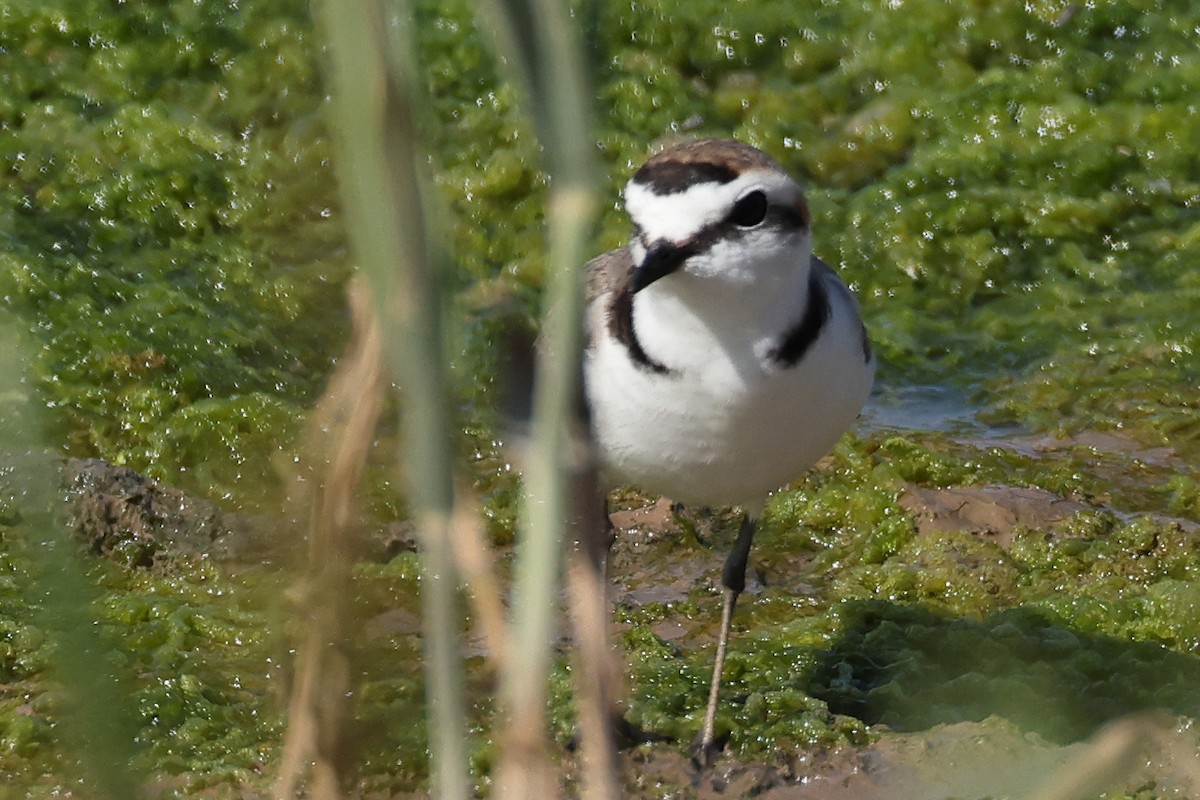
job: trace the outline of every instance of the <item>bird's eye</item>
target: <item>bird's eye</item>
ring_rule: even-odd
[[[728,218],[737,226],[747,228],[757,226],[765,219],[769,205],[766,195],[760,190],[756,190],[747,194],[736,202]]]

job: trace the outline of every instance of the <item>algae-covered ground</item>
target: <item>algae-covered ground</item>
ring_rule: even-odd
[[[1200,690],[1200,12],[1191,3],[989,3],[942,0],[735,2],[723,0],[599,3],[588,45],[597,90],[597,143],[612,200],[596,238],[597,252],[626,237],[618,188],[655,144],[677,136],[732,135],[767,149],[807,184],[817,251],[855,287],[881,364],[877,390],[860,424],[814,472],[770,500],[738,619],[719,728],[729,734],[723,777],[694,784],[672,763],[699,726],[718,612],[717,570],[737,525],[725,511],[673,514],[632,492],[615,497],[614,623],[627,665],[629,721],[667,739],[626,756],[630,791],[645,796],[801,796],[821,776],[909,769],[890,796],[1011,796],[1007,783],[935,783],[970,740],[1064,754],[1111,719],[1164,708],[1174,737],[1194,749]],[[284,520],[301,427],[347,337],[343,288],[352,269],[330,156],[320,34],[307,7],[282,0],[143,4],[82,1],[14,4],[0,14],[0,297],[25,349],[8,360],[0,407],[6,420],[59,456],[100,457],[252,519]],[[290,665],[293,546],[148,558],[145,541],[85,559],[83,583],[63,579],[38,520],[14,495],[0,505],[0,797],[88,794],[88,752],[107,743],[81,740],[63,724],[87,674],[125,700],[86,732],[134,732],[130,771],[156,796],[255,796],[267,790],[278,757]],[[450,258],[460,450],[486,503],[491,534],[503,548],[511,539],[517,489],[494,445],[490,399],[497,306],[535,316],[542,279],[544,174],[515,90],[500,80],[467,0],[415,3],[430,158]],[[425,786],[416,554],[407,551],[357,567],[354,792],[381,797]],[[370,469],[364,504],[371,527],[403,526],[404,504],[390,471]],[[471,648],[472,720],[480,775],[491,764],[489,678]],[[1140,798],[1190,795],[1170,774],[1136,772],[1120,790]],[[572,726],[565,666],[556,673],[554,725],[565,742]],[[89,620],[56,617],[62,586],[78,588]],[[10,452],[5,485],[27,462]]]

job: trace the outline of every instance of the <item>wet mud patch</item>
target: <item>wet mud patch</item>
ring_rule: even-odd
[[[107,556],[133,567],[165,567],[169,560],[209,555],[222,556],[238,552],[248,553],[261,548],[258,542],[266,538],[270,529],[283,526],[279,521],[274,525],[222,511],[214,504],[151,480],[131,469],[94,459],[68,460],[63,468],[68,504],[69,524],[93,554]]]
[[[1091,498],[1004,484],[933,486],[912,481],[896,489],[896,503],[908,525],[907,539],[880,562],[832,564],[809,532],[773,529],[753,556],[750,585],[737,614],[719,726],[733,737],[713,770],[697,776],[686,759],[686,744],[700,723],[720,609],[719,571],[737,530],[738,512],[684,509],[631,494],[616,496],[612,518],[618,534],[609,565],[617,641],[628,666],[627,717],[636,725],[668,741],[635,746],[622,755],[627,792],[634,797],[901,798],[1019,796],[1076,757],[1082,741],[1110,723],[1157,708],[1185,720],[1200,716],[1200,659],[1177,646],[1190,634],[1188,609],[1200,602],[1191,586],[1197,525],[1185,519],[1125,518]],[[85,460],[65,468],[74,528],[91,551],[128,566],[166,573],[182,562],[282,558],[304,534],[287,521],[236,515],[125,469]],[[377,531],[366,571],[364,647],[416,656],[420,619],[392,593],[390,576],[416,570],[413,554],[389,561],[389,551],[413,549],[401,529]],[[392,657],[365,693],[364,719],[391,720],[391,701],[375,702],[398,665]],[[1185,780],[1164,766],[1165,779],[1135,768],[1121,778],[1131,793],[1148,781]],[[1106,619],[1127,636],[1098,633],[1096,614]],[[420,686],[408,679],[404,703],[420,696]],[[383,752],[392,745],[376,734],[371,747]],[[487,695],[487,681],[475,678],[473,691]],[[564,775],[570,780],[572,757],[564,754]]]
[[[913,515],[919,533],[963,531],[989,539],[1005,550],[1011,545],[1014,533],[1018,526],[1028,529],[1043,528],[1066,519],[1078,512],[1088,510],[1089,506],[1071,499],[1065,499],[1040,489],[1005,486],[977,487],[957,487],[934,489],[912,486],[900,499],[900,504]]]
[[[133,469],[94,458],[65,460],[61,469],[66,503],[67,523],[93,555],[102,555],[131,567],[170,571],[172,562],[181,559],[211,558],[224,562],[293,564],[298,546],[305,538],[303,522],[282,515],[249,515],[226,510],[217,504],[149,478]],[[383,561],[399,553],[415,551],[415,537],[411,525],[398,523],[363,532],[359,546],[359,554],[364,560]]]
[[[1105,731],[1095,743],[1053,744],[997,716],[980,721],[941,725],[916,733],[883,733],[871,745],[779,754],[772,762],[748,763],[725,759],[707,773],[698,776],[682,753],[662,745],[645,746],[625,755],[626,791],[630,797],[693,800],[754,797],[769,800],[926,800],[948,798],[963,800],[1032,796],[1035,791],[1087,769],[1097,754],[1113,756],[1112,762],[1086,776],[1113,788],[1107,797],[1195,797],[1200,783],[1186,761],[1196,753],[1197,735],[1188,722],[1159,716],[1124,719]],[[1115,738],[1116,746],[1097,748]]]

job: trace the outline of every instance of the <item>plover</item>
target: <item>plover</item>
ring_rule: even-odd
[[[810,214],[801,188],[778,163],[757,148],[733,140],[709,139],[671,146],[650,158],[632,177],[624,189],[625,208],[634,226],[630,244],[589,261],[585,389],[593,433],[606,478],[692,505],[741,507],[746,515],[723,570],[724,606],[704,724],[694,750],[700,765],[713,756],[715,714],[733,612],[743,585],[757,519],[769,494],[802,474],[830,449],[858,416],[872,386],[875,363],[854,296],[833,270],[811,253]]]

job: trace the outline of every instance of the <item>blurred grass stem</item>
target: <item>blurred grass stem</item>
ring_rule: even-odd
[[[37,623],[56,641],[49,660],[54,680],[61,688],[63,702],[54,702],[54,715],[62,720],[61,736],[78,767],[79,788],[88,796],[123,800],[140,794],[134,768],[137,732],[136,709],[129,700],[135,693],[127,677],[114,667],[123,660],[112,657],[115,648],[103,633],[94,608],[100,593],[89,577],[80,556],[80,545],[65,527],[62,510],[60,462],[43,443],[38,404],[23,376],[28,373],[23,336],[12,324],[0,325],[0,458],[5,466],[5,492],[10,492],[20,518],[15,529],[36,576],[36,596],[29,599],[38,610]]]
[[[403,391],[404,471],[422,546],[422,609],[434,796],[451,800],[470,796],[459,631],[462,616],[449,536],[454,502],[446,363],[441,325],[442,300],[440,283],[430,265],[413,105],[417,95],[404,6],[394,20],[377,0],[325,0],[321,6],[330,44],[334,118],[340,180],[350,238],[380,306],[385,351]]]
[[[355,499],[383,408],[384,392],[380,335],[373,302],[360,275],[350,285],[349,297],[355,331],[306,427],[304,463],[316,481],[297,481],[292,506],[309,506],[308,570],[299,587],[297,608],[305,626],[298,648],[286,730],[274,796],[280,800],[295,798],[306,771],[311,774],[309,796],[315,800],[338,800],[346,771],[345,721],[350,717],[351,666],[348,611],[353,564],[357,548]]]
[[[496,35],[497,47],[524,89],[539,139],[545,147],[549,175],[547,307],[537,357],[532,437],[525,475],[526,496],[516,568],[513,652],[522,654],[520,664],[513,660],[503,676],[502,695],[510,719],[504,740],[508,749],[500,766],[499,797],[545,797],[550,784],[544,746],[548,677],[561,582],[566,523],[571,515],[568,481],[590,471],[591,452],[585,441],[583,454],[571,431],[577,430],[581,340],[582,273],[598,210],[595,188],[597,161],[592,126],[591,94],[586,77],[585,55],[567,6],[559,0],[494,0],[484,5]]]

